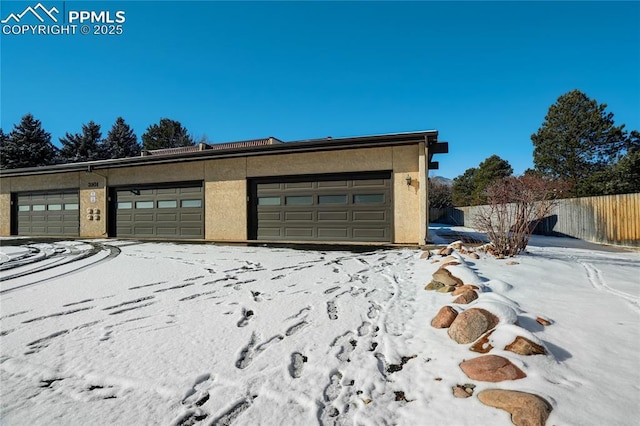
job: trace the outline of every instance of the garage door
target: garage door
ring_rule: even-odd
[[[251,230],[252,238],[260,240],[316,241],[329,241],[392,242],[392,208],[390,172],[352,175],[320,175],[304,177],[285,177],[253,180],[251,184],[251,197],[252,215]]]
[[[79,190],[61,190],[55,191],[24,193],[17,193],[14,198],[15,210],[15,230],[18,235],[41,236],[79,236]]]
[[[140,186],[112,189],[111,203],[115,218],[115,230],[112,226],[110,234],[119,237],[136,237],[182,239],[197,239],[204,238],[204,200],[202,182],[196,184],[192,183],[178,185],[174,184],[169,185]]]

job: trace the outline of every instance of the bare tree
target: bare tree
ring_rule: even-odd
[[[487,187],[486,194],[489,205],[480,207],[475,218],[478,229],[486,233],[492,246],[486,250],[499,257],[516,255],[524,251],[535,228],[541,220],[550,215],[557,203],[557,199],[567,192],[570,186],[565,183],[530,174],[517,177],[508,177],[497,180]]]

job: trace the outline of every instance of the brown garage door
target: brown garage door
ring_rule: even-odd
[[[135,186],[112,189],[111,203],[116,223],[112,225],[110,235],[120,237],[130,237],[180,239],[199,239],[204,238],[204,200],[202,182],[196,183],[172,184],[148,186]]]
[[[377,173],[338,175],[320,175],[300,177],[285,177],[256,179],[251,182],[250,193],[252,212],[250,227],[252,238],[260,240],[323,241],[392,242],[392,221],[391,176],[390,172]]]
[[[57,190],[43,192],[17,193],[14,198],[15,230],[18,235],[41,236],[79,236],[79,190]]]

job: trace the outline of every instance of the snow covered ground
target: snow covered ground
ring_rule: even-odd
[[[636,425],[640,420],[640,252],[564,248],[560,238],[547,245],[544,238],[535,237],[527,255],[501,261],[482,255],[479,260],[456,254],[463,264],[448,268],[455,275],[484,290],[471,306],[489,306],[497,301],[513,308],[519,325],[544,344],[550,354],[525,357],[497,350],[527,373],[526,378],[509,382],[491,383],[470,380],[457,365],[479,355],[448,338],[446,329],[431,328],[430,321],[443,305],[452,303],[452,296],[423,290],[441,263],[421,258],[420,250],[398,249],[365,252],[297,250],[278,248],[159,243],[110,240],[50,243],[0,247],[0,269],[21,260],[19,267],[0,271],[0,425],[185,425],[189,424],[278,425],[337,424],[380,425],[510,425],[509,413],[483,405],[475,396],[482,389],[496,388],[521,390],[542,396],[554,406],[547,425]],[[452,386],[467,383],[476,385],[473,398],[459,399],[452,396]],[[534,321],[540,315],[553,322],[546,328]]]

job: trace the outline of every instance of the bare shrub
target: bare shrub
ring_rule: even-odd
[[[513,256],[524,251],[528,244],[531,235],[537,224],[544,218],[550,215],[559,198],[569,189],[567,184],[534,175],[525,175],[517,177],[507,177],[495,181],[488,186],[486,192],[488,205],[480,207],[475,218],[477,228],[486,233],[492,245],[493,254],[497,256]]]

